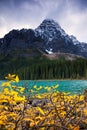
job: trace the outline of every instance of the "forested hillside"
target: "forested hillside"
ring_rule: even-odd
[[[17,71],[18,74],[20,75],[21,79],[61,79],[68,78],[72,79],[87,78],[87,60],[79,59],[75,61],[69,61],[63,59],[59,60],[55,60],[49,61],[51,60],[44,60],[46,61],[42,60],[38,61],[35,63],[35,62],[31,65],[30,63],[29,66],[22,68]]]
[[[11,61],[8,61],[6,64],[6,61],[1,64],[0,65],[0,79],[4,79],[4,76],[9,73],[17,73],[19,75],[20,79],[24,79],[28,80],[33,79],[62,79],[60,78],[65,79],[86,79],[87,77],[87,59],[78,58],[78,59],[72,61],[68,60],[66,60],[63,58],[61,58],[57,60],[50,60],[45,58],[39,59],[41,58],[30,59],[22,58],[18,58],[20,59],[15,59]]]

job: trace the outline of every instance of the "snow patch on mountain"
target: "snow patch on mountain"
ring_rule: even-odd
[[[46,52],[49,54],[53,54],[52,49],[51,47],[48,51],[46,48]]]

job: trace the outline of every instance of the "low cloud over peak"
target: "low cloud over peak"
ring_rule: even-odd
[[[72,34],[76,36],[78,40],[85,42],[87,42],[87,25],[86,27],[87,19],[87,8],[86,10],[87,5],[87,1],[85,0],[43,0],[45,1],[41,0],[0,0],[0,37],[2,37],[9,31],[14,28],[18,29],[25,28],[35,28],[46,18],[50,18],[56,20],[67,33],[71,35]]]

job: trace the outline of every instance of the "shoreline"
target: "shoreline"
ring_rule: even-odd
[[[80,79],[26,79],[28,80],[24,79],[19,81],[73,81],[71,80],[75,81],[74,80],[76,81],[77,80],[81,81],[79,80],[85,81],[83,80],[87,80],[87,79],[82,79],[84,78]],[[8,80],[2,79],[0,81],[6,81]]]
[[[84,80],[82,81],[86,80],[87,80],[87,79],[82,79],[84,78],[80,79],[33,79],[29,80],[31,79],[27,80],[19,80],[22,81],[69,81],[76,80],[74,81],[78,80],[81,81],[79,80]]]

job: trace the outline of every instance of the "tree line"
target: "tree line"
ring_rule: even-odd
[[[15,60],[9,61],[6,63],[4,62],[0,64],[0,79],[4,79],[5,76],[9,73],[14,74],[14,73],[18,75],[19,75],[20,79],[25,80],[32,80],[36,79],[34,80],[43,79],[87,79],[87,59],[78,58],[78,59],[72,61],[68,60],[66,60],[63,58],[56,60],[42,59],[44,58],[40,59],[41,58],[33,59],[22,59],[24,58],[20,59],[20,58]]]
[[[63,59],[59,60],[40,60],[38,63],[37,61],[35,62],[33,61],[32,63],[25,67],[20,68],[17,72],[18,73],[20,78],[23,79],[30,79],[34,80],[35,79],[83,79],[81,78],[87,79],[87,60],[82,59],[78,59],[74,61],[70,61]]]

